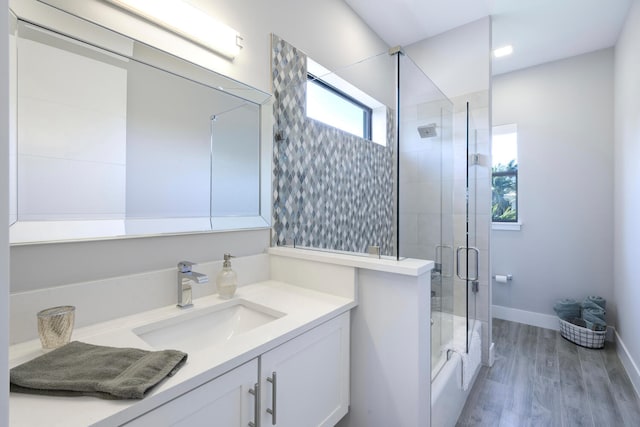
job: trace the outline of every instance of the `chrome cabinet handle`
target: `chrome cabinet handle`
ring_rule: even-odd
[[[459,246],[456,250],[456,274],[459,279],[467,281],[477,281],[479,277],[479,250],[475,247],[469,247]],[[462,277],[460,273],[460,253],[464,250],[468,251],[472,251],[476,254],[475,271],[475,277]]]
[[[260,411],[261,413],[260,406],[260,383],[255,383],[253,389],[249,389],[248,392],[254,396],[254,421],[248,423],[248,427],[259,427],[260,423],[259,424]]]
[[[266,408],[266,412],[272,415],[272,425],[276,425],[277,421],[277,378],[275,370],[271,377],[267,377],[266,380],[272,384],[272,409]]]

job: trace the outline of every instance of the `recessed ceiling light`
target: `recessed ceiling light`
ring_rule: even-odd
[[[511,45],[507,45],[502,47],[501,47],[494,50],[493,53],[496,58],[507,56],[513,53],[513,46]]]

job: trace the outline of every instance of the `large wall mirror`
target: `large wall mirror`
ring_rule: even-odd
[[[261,143],[269,95],[101,27],[51,9],[56,18],[49,21],[72,20],[74,34],[15,15],[11,27],[11,88],[12,117],[11,184],[11,244],[22,243],[267,227],[269,223],[269,201],[261,197],[269,180],[261,164],[270,145]]]

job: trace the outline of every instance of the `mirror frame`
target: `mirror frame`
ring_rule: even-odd
[[[119,239],[240,230],[271,228],[271,176],[273,116],[271,94],[262,91],[156,47],[122,34],[82,17],[41,1],[29,0],[10,1],[10,28],[22,21],[87,44],[224,92],[257,105],[260,111],[259,160],[259,214],[255,216],[229,217],[163,218],[144,220],[137,219],[62,221],[16,221],[10,225],[10,245],[18,245],[52,243],[74,241]],[[127,222],[134,230],[130,233],[126,231]],[[17,174],[13,174],[11,182],[17,182]],[[18,145],[17,138],[9,143]]]

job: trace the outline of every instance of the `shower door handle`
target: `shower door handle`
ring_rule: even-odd
[[[456,250],[456,274],[459,279],[467,281],[477,281],[479,277],[479,250],[475,247],[469,247],[459,246]],[[461,276],[460,271],[460,253],[465,249],[467,253],[471,251],[475,253],[475,273],[474,277],[465,277]],[[467,267],[467,275],[468,273],[468,265]]]

